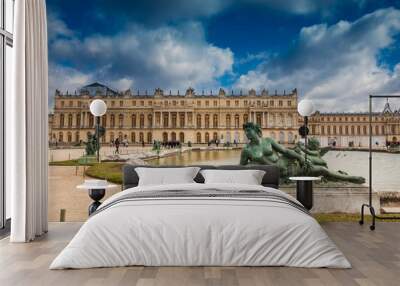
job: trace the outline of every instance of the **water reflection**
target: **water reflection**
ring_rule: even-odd
[[[193,151],[149,161],[150,165],[194,165],[198,164],[203,165],[235,165],[239,164],[241,150],[212,150],[208,151]],[[376,191],[400,191],[400,178],[399,174],[400,164],[400,154],[380,153],[373,153],[373,186]],[[362,176],[366,178],[368,183],[368,152],[333,151],[329,151],[323,158],[328,162],[329,169],[336,170],[342,170],[352,175]]]
[[[215,165],[235,165],[239,164],[241,150],[235,149],[237,150],[221,150],[199,151],[193,151],[182,153],[175,155],[147,161],[152,165],[171,165],[175,166],[182,165],[191,165],[195,164],[208,165],[206,164]]]

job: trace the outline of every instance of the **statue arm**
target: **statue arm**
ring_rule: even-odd
[[[306,147],[302,144],[298,143],[298,146],[301,150],[302,151],[305,153],[309,154],[307,155],[320,156],[320,152],[317,150],[308,150],[304,148]]]
[[[302,163],[304,163],[305,159],[302,155],[292,150],[288,149],[272,140],[272,147],[280,153],[283,154],[288,157],[291,158],[298,160]]]

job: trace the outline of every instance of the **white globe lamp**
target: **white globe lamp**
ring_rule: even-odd
[[[103,100],[97,99],[90,104],[90,111],[93,116],[95,116],[96,120],[96,128],[95,132],[97,144],[98,146],[96,147],[97,151],[97,161],[100,162],[100,156],[99,152],[100,146],[100,130],[99,132],[100,126],[100,117],[104,115],[107,111],[107,107],[106,103]]]
[[[103,100],[97,99],[90,104],[90,111],[94,116],[98,117],[102,116],[106,113],[107,109],[107,105],[106,104]]]
[[[297,106],[298,112],[299,114],[304,117],[304,126],[300,127],[299,131],[300,135],[304,137],[304,146],[305,150],[304,155],[305,163],[307,160],[307,136],[309,131],[308,128],[308,117],[312,115],[313,114],[315,110],[314,105],[312,101],[307,99],[302,99],[298,104],[298,108]],[[305,172],[307,172],[307,169],[305,169]]]
[[[301,100],[298,104],[298,111],[300,115],[305,117],[310,116],[314,113],[314,105],[312,101],[307,99],[303,99],[305,100]]]

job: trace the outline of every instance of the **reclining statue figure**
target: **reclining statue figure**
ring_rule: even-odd
[[[355,176],[351,176],[341,171],[336,172],[328,169],[327,164],[321,157],[326,153],[326,149],[320,149],[319,142],[315,139],[311,139],[307,150],[302,143],[297,143],[294,149],[289,149],[278,143],[273,139],[268,137],[262,139],[262,132],[260,127],[252,122],[242,125],[249,142],[244,148],[241,153],[240,165],[255,164],[275,165],[279,168],[281,177],[287,180],[289,176],[300,176],[304,175],[313,176],[320,176],[329,181],[346,181],[361,184],[365,182],[364,177]],[[307,161],[305,158],[305,153],[307,153]]]

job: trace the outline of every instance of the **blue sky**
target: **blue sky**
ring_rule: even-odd
[[[48,0],[49,58],[50,69],[49,90],[51,96],[56,88],[72,92],[85,84],[98,81],[120,90],[153,90],[158,87],[168,90],[183,90],[190,86],[194,87],[197,91],[224,88],[237,91],[253,88],[258,91],[265,88],[271,91],[298,88],[301,97],[313,98],[320,110],[355,111],[366,109],[366,96],[370,93],[389,93],[400,92],[400,0],[388,1],[350,0],[236,0],[156,0],[138,1],[110,0],[85,1],[71,0]]]

